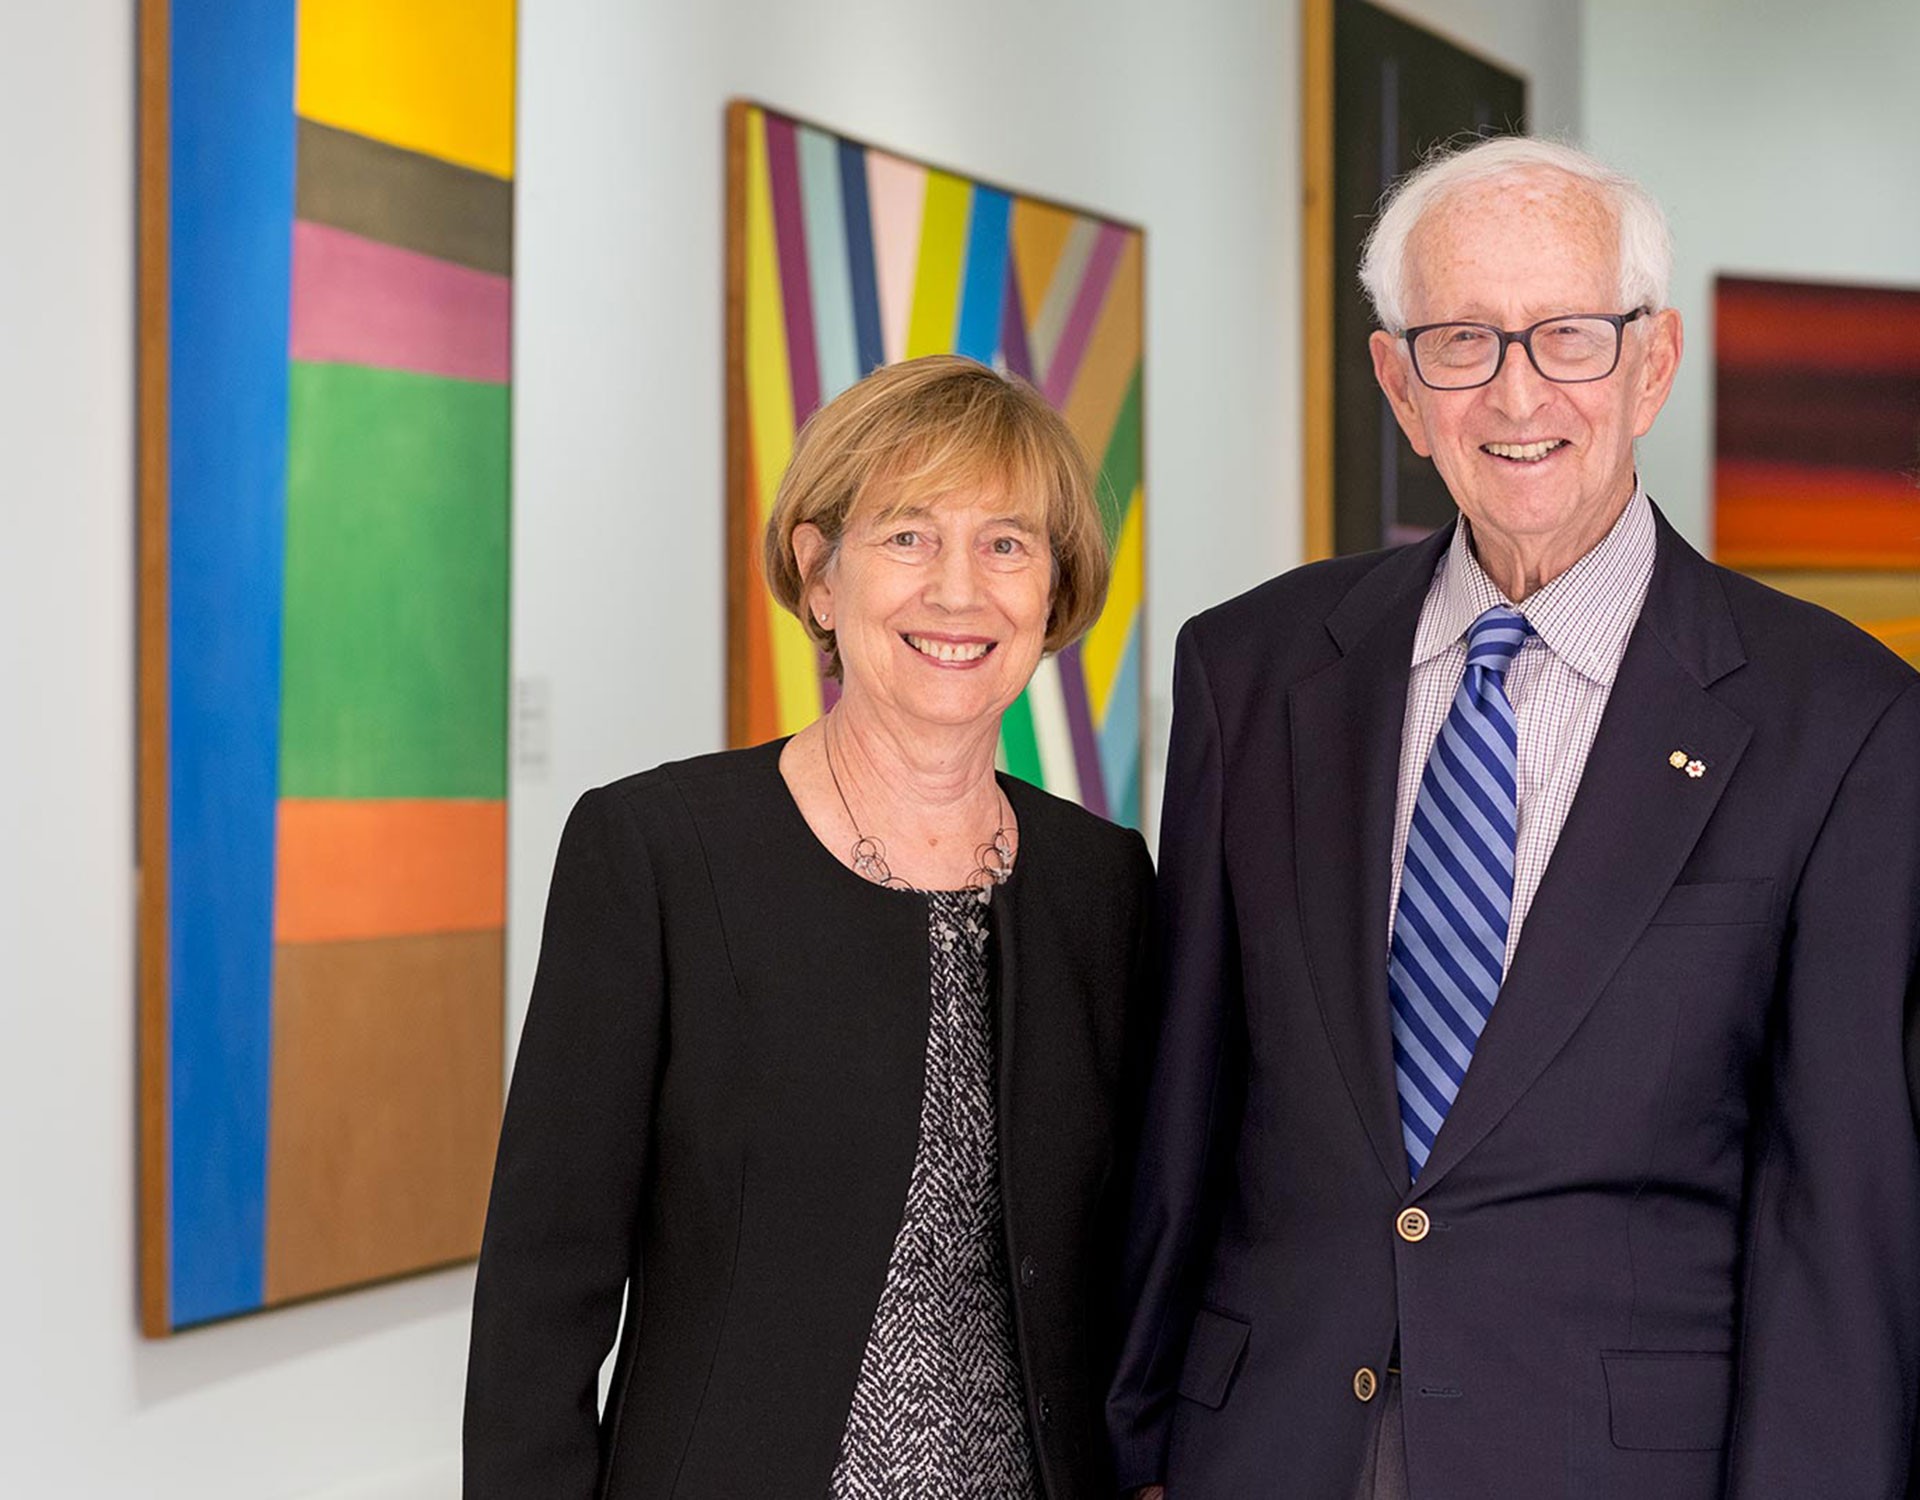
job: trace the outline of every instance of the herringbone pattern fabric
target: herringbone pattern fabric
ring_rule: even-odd
[[[1404,1137],[1411,1175],[1417,1178],[1462,1083],[1502,981],[1513,894],[1517,819],[1517,723],[1504,689],[1504,676],[1530,631],[1525,619],[1508,609],[1487,609],[1469,628],[1466,670],[1426,765],[1409,832],[1389,959],[1393,1044]]]
[[[1003,1241],[986,954],[986,908],[977,892],[929,892],[932,1000],[919,1140],[900,1228],[861,1368],[830,1493],[835,1500],[1028,1500],[1035,1492]]]

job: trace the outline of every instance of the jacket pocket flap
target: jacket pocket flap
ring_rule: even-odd
[[[1617,1449],[1649,1451],[1701,1451],[1719,1448],[1725,1442],[1733,1392],[1733,1363],[1730,1354],[1686,1351],[1619,1351],[1602,1353],[1610,1410],[1611,1439]]]
[[[1652,925],[1731,925],[1764,922],[1772,915],[1775,882],[1769,878],[1674,885],[1650,921]]]
[[[1186,1349],[1177,1386],[1179,1395],[1215,1410],[1224,1404],[1229,1386],[1238,1367],[1250,1334],[1250,1323],[1202,1305],[1197,1311]]]

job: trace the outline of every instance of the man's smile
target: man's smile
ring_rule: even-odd
[[[1521,444],[1499,443],[1489,443],[1481,445],[1481,451],[1504,460],[1525,463],[1536,463],[1567,445],[1565,440],[1551,439],[1537,442]]]

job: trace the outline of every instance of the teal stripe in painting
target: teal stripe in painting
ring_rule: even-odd
[[[1106,716],[1098,731],[1100,761],[1110,803],[1108,817],[1125,826],[1140,826],[1141,676],[1140,665],[1142,633],[1140,616],[1136,614],[1122,655],[1120,668],[1107,706]]]
[[[978,185],[973,192],[956,346],[956,353],[990,364],[998,353],[1003,298],[1007,284],[1008,239],[1011,201],[1006,193]]]
[[[294,0],[175,0],[172,7],[169,420],[169,1319],[175,1328],[247,1311],[262,1304],[270,1052],[270,1009],[294,162]]]
[[[822,403],[829,400],[859,379],[851,282],[838,149],[835,139],[816,129],[802,127],[797,131],[799,172]]]

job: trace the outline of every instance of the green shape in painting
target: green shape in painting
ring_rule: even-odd
[[[1002,761],[1010,774],[1037,785],[1046,785],[1029,695],[1023,691],[1008,708],[1002,718],[1000,748]]]
[[[504,797],[508,651],[509,390],[506,386],[355,366],[294,362],[291,372],[282,695],[281,795],[291,797]]]
[[[1096,489],[1108,549],[1115,548],[1142,473],[1142,367],[1136,366],[1108,443]]]

